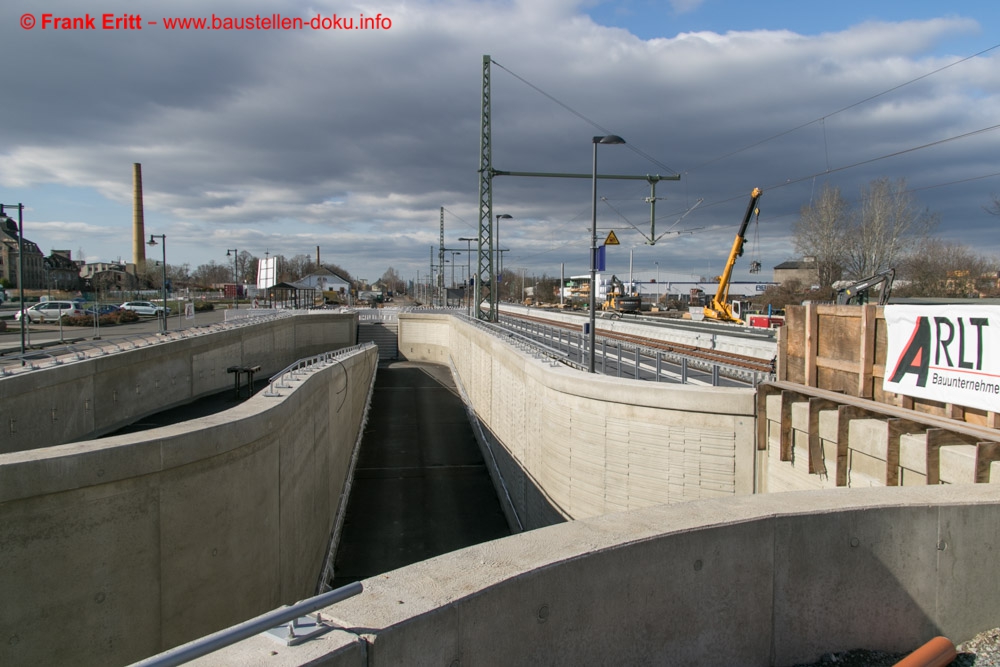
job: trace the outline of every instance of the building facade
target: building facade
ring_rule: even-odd
[[[9,218],[2,218],[0,222],[0,275],[10,287],[19,287],[18,279],[19,265],[19,236],[16,222]],[[44,257],[37,244],[23,238],[21,246],[23,250],[23,263],[24,289],[41,289],[45,287]]]

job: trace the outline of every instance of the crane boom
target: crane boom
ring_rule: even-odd
[[[737,258],[742,256],[746,232],[750,220],[756,210],[756,206],[762,191],[756,187],[752,190],[750,201],[738,232],[736,236],[723,273],[719,278],[719,284],[715,295],[712,299],[711,304],[705,307],[704,311],[707,318],[727,322],[744,323],[741,319],[733,314],[731,306],[728,302],[729,285],[733,269]]]

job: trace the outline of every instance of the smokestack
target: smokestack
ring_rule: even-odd
[[[141,163],[133,163],[133,261],[137,271],[142,271],[145,266],[145,240],[143,210]]]
[[[316,264],[318,268],[321,264],[320,263],[320,247],[318,244],[316,247]]]

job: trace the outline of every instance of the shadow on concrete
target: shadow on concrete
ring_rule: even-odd
[[[377,374],[369,420],[364,434],[335,563],[335,578],[332,584],[337,587],[468,546],[506,536],[510,533],[462,402],[447,366],[397,361],[380,366]]]
[[[255,381],[252,395],[244,382],[238,397],[234,387],[158,413],[146,416],[135,422],[100,437],[108,437],[133,433],[175,424],[215,414],[232,408],[247,400],[251,396],[268,387],[267,379]]]

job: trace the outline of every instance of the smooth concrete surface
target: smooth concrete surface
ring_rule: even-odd
[[[526,354],[471,323],[448,315],[399,315],[399,354],[407,359],[451,364],[486,435],[487,461],[496,460],[496,474],[502,481],[501,497],[509,495],[521,523],[527,530],[566,519],[578,519],[658,504],[753,492],[755,451],[754,390],[738,388],[709,388],[646,382],[588,374]]]
[[[226,371],[231,366],[260,365],[259,381],[266,378],[300,358],[348,346],[356,343],[357,314],[318,311],[241,326],[234,326],[210,334],[177,339],[81,360],[70,354],[61,365],[0,378],[0,423],[4,434],[0,441],[0,454],[33,449],[97,437],[149,415],[234,386],[234,376]]]
[[[262,392],[229,411],[174,425],[137,433],[0,455],[0,658],[2,665],[38,664],[117,665],[132,662],[315,593],[358,440],[377,364],[377,347],[368,346],[302,372],[274,397]]]
[[[344,637],[319,645],[275,649],[273,641],[259,636],[212,655],[209,665],[263,664],[272,651],[281,665],[379,666],[384,665],[581,665],[604,664],[785,666],[818,660],[823,654],[862,647],[893,652],[909,651],[939,633],[958,643],[1000,624],[999,498],[991,485],[878,489],[843,489],[715,499],[654,507],[556,525],[458,551],[364,581],[364,593],[322,611],[324,615],[368,645],[359,653]]]
[[[361,444],[344,525],[336,555],[334,586],[337,587],[468,546],[511,534],[461,400],[447,366],[408,362],[382,363],[379,368],[372,397],[371,414]]]

